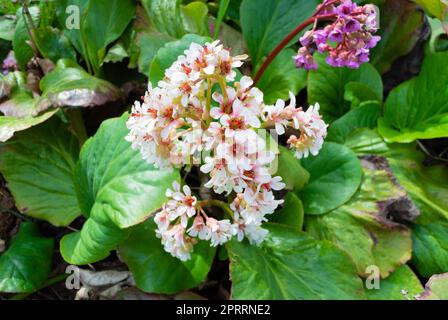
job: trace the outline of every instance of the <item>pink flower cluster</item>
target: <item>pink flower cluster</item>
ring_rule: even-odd
[[[370,49],[374,48],[380,40],[380,36],[372,35],[378,31],[378,23],[377,10],[374,5],[369,5],[359,6],[350,0],[327,0],[320,6],[320,12],[321,16],[330,17],[334,17],[335,21],[321,29],[317,29],[317,22],[319,15],[316,16],[316,22],[312,30],[306,32],[300,39],[302,47],[298,50],[298,54],[294,57],[297,68],[316,69],[317,65],[313,57],[313,53],[317,50],[320,53],[328,53],[326,61],[330,66],[339,67],[359,68],[360,64],[368,62]]]
[[[328,127],[319,116],[317,104],[306,111],[296,107],[295,96],[291,93],[288,107],[282,99],[274,105],[264,105],[262,92],[254,86],[251,77],[244,76],[236,82],[236,68],[242,66],[245,56],[231,56],[229,50],[223,48],[219,41],[202,45],[194,43],[166,70],[164,78],[155,89],[150,86],[142,102],[136,101],[127,124],[130,131],[127,138],[135,149],[139,149],[143,158],[157,167],[161,168],[197,165],[202,173],[210,177],[205,186],[216,193],[232,197],[229,203],[219,202],[227,216],[223,219],[217,219],[208,215],[203,208],[218,203],[207,200],[199,201],[186,184],[182,187],[177,183],[166,193],[170,199],[156,215],[157,231],[165,250],[181,260],[188,260],[195,244],[199,240],[209,241],[212,246],[221,245],[235,236],[240,242],[244,237],[254,244],[260,244],[268,232],[261,227],[267,215],[272,214],[283,200],[276,200],[273,191],[283,189],[285,185],[280,177],[272,175],[269,169],[276,156],[276,152],[269,149],[265,138],[261,136],[259,130],[265,128],[274,128],[278,135],[284,134],[286,126],[295,129],[299,137],[290,136],[290,145],[298,158],[317,154],[322,146]]]

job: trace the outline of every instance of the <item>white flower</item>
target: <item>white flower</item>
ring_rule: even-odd
[[[166,231],[168,228],[170,224],[169,218],[168,217],[168,213],[165,206],[164,206],[162,211],[158,213],[155,215],[154,220],[156,223],[160,231]]]
[[[269,232],[267,230],[262,228],[261,226],[253,224],[248,224],[250,225],[246,225],[246,227],[244,230],[245,235],[248,239],[250,243],[259,246],[263,241]]]
[[[259,128],[261,124],[260,120],[256,114],[252,110],[245,108],[243,104],[239,99],[234,99],[232,106],[232,110],[229,114],[224,114],[220,119],[221,124],[226,127],[232,130],[245,129],[248,127]]]
[[[322,146],[328,128],[319,115],[319,105],[311,106],[305,113],[301,108],[297,108],[294,94],[290,93],[290,102],[287,106],[283,100],[279,100],[272,106],[265,106],[262,92],[253,85],[253,80],[246,76],[231,85],[237,74],[235,69],[242,65],[247,56],[233,56],[218,40],[204,45],[193,43],[165,72],[165,76],[154,89],[148,84],[148,89],[141,101],[136,101],[127,122],[129,133],[125,139],[132,143],[132,148],[139,150],[143,159],[159,168],[181,167],[185,165],[200,165],[200,171],[211,178],[203,185],[219,194],[237,194],[230,206],[233,213],[233,223],[227,219],[216,219],[207,215],[203,207],[211,204],[206,201],[198,201],[187,185],[181,186],[176,181],[166,193],[168,199],[154,218],[157,228],[156,233],[168,253],[184,261],[190,259],[195,244],[198,240],[209,241],[212,246],[223,245],[235,235],[240,242],[246,237],[251,244],[259,245],[269,232],[261,226],[267,220],[267,215],[272,214],[284,200],[276,200],[273,191],[282,190],[285,186],[281,177],[273,176],[269,169],[276,155],[267,148],[266,138],[259,136],[257,129],[274,126],[278,135],[284,134],[288,126],[300,131],[299,137],[289,136],[288,143],[299,158],[318,153]]]
[[[209,240],[211,235],[209,227],[204,223],[204,219],[200,216],[198,216],[194,219],[192,227],[188,230],[188,234],[192,237],[197,237],[202,240]]]
[[[286,185],[283,181],[282,183],[282,177],[278,176],[271,178],[271,180],[267,183],[264,184],[263,187],[268,190],[276,190],[278,191],[284,189]]]
[[[183,186],[182,191],[180,190],[180,186],[177,182],[173,182],[173,190],[167,188],[166,196],[172,198],[172,200],[169,200],[166,204],[165,209],[168,214],[168,220],[173,221],[180,217],[181,219],[181,225],[185,228],[187,227],[188,219],[196,215],[196,210],[195,206],[197,202],[197,198],[191,195],[191,189],[186,185]]]
[[[175,257],[183,261],[191,259],[191,252],[193,251],[193,247],[195,243],[195,239],[186,236],[185,232],[185,228],[180,225],[175,225],[168,230],[163,232],[157,231],[156,234],[160,237],[165,250]]]
[[[226,88],[226,100],[221,93],[215,92],[214,92],[212,96],[213,100],[219,103],[219,107],[215,107],[210,110],[210,116],[214,118],[215,119],[220,119],[223,115],[227,114],[232,110],[232,106],[235,101],[236,97],[236,91],[233,87],[230,87]]]
[[[213,218],[207,218],[207,226],[210,231],[210,238],[211,246],[216,246],[221,245],[229,241],[235,233],[235,227],[231,224],[229,220],[217,220]]]
[[[295,150],[295,155],[298,159],[309,157],[309,153],[316,156],[322,147],[325,138],[327,134],[327,126],[319,114],[319,105],[317,102],[314,106],[310,106],[306,112],[301,111],[297,113],[296,118],[298,123],[297,127],[300,131],[300,136],[298,137],[294,135],[290,136],[287,143],[289,144],[291,148]]]
[[[286,108],[284,100],[278,99],[275,105],[271,106],[265,106],[263,111],[267,114],[266,117],[266,122],[269,124],[273,124],[278,135],[283,135],[285,132],[285,127],[289,126],[293,115],[296,111],[295,106],[295,96],[290,92],[290,103]]]

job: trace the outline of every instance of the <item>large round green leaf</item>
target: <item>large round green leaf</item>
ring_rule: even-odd
[[[342,145],[330,142],[326,142],[317,157],[310,157],[302,160],[302,165],[310,174],[310,182],[302,189],[297,192],[303,203],[306,214],[323,214],[336,208],[347,202],[356,191],[361,183],[362,169],[359,161],[354,152]]]
[[[448,88],[446,84],[448,81],[448,52],[442,52],[428,54],[424,60],[419,76],[403,83],[391,91],[384,105],[384,117],[379,119],[379,131],[388,142],[396,142],[407,143],[419,139],[427,139],[444,137],[448,137]]]
[[[152,219],[148,219],[146,222],[133,228],[131,235],[119,247],[119,251],[120,255],[131,271],[138,287],[146,292],[173,294],[194,287],[201,283],[207,275],[211,267],[215,253],[216,248],[210,246],[208,242],[200,241],[195,245],[191,260],[183,262],[178,259],[173,257],[163,249],[160,239],[156,237],[155,229],[156,225]]]
[[[392,182],[387,172],[383,170],[374,170],[364,169],[364,179],[359,191],[344,205],[324,215],[308,217],[306,224],[308,232],[319,239],[329,240],[349,254],[356,266],[359,274],[363,276],[369,276],[368,266],[373,265],[378,266],[382,278],[386,277],[397,267],[408,261],[411,257],[412,244],[410,230],[405,226],[387,219],[388,204],[402,200],[406,193]]]
[[[370,289],[366,288],[366,294],[369,300],[407,300],[403,293],[404,290],[410,299],[415,296],[421,294],[423,291],[423,287],[418,278],[410,268],[406,265],[403,265],[398,268],[387,278],[380,281],[380,289],[372,288]]]
[[[378,117],[380,114],[381,109],[380,107],[380,103],[376,101],[368,101],[360,104],[360,106],[350,111],[332,123],[329,128],[327,137],[327,141],[331,141],[339,143],[344,144],[349,137],[355,130],[363,128],[370,128],[372,129],[376,127]]]
[[[365,298],[362,282],[356,275],[356,270],[349,258],[345,253],[327,241],[318,241],[301,232],[289,227],[273,224],[265,224],[270,233],[260,247],[250,245],[247,241],[241,242],[233,240],[227,245],[230,258],[230,265],[232,285],[232,297],[236,299],[349,299],[361,299]]]
[[[381,77],[374,67],[368,63],[362,64],[359,69],[339,68],[332,67],[325,62],[325,56],[316,54],[315,58],[318,64],[318,70],[311,70],[308,74],[308,85],[307,89],[308,95],[308,103],[313,104],[319,102],[325,121],[330,122],[344,115],[350,108],[350,104],[345,98],[355,94],[360,103],[367,100],[373,100],[382,101],[383,93],[383,86]],[[346,86],[351,89],[350,95],[346,96]]]
[[[448,181],[448,172],[445,166],[436,166],[426,167],[422,163],[425,158],[424,154],[416,149],[416,144],[404,145],[391,145],[391,155],[387,158],[390,164],[394,175],[407,192],[420,210],[421,214],[411,226],[413,239],[413,257],[412,262],[420,274],[425,277],[429,277],[433,274],[448,272],[448,187],[446,182]]]
[[[5,252],[0,255],[0,292],[30,292],[39,288],[47,278],[51,270],[53,247],[53,239],[43,238],[39,233],[37,227],[33,224],[28,222],[22,224],[17,235],[13,237],[9,246]]]
[[[79,204],[83,213],[89,218],[80,232],[70,234],[64,237],[61,242],[61,251],[65,260],[74,264],[85,264],[97,261],[107,256],[111,250],[115,249],[118,242],[124,239],[130,230],[124,229],[144,221],[148,215],[162,206],[166,199],[165,192],[179,176],[178,170],[158,170],[142,159],[139,151],[132,149],[130,143],[125,140],[128,130],[125,124],[129,114],[125,114],[121,117],[104,121],[95,136],[87,141],[82,148],[79,161],[75,173],[75,183]]]
[[[73,181],[73,172],[78,158],[79,146],[74,136],[68,132],[65,125],[56,117],[27,131],[21,132],[8,142],[0,145],[0,171],[4,177],[20,211],[30,216],[45,220],[57,226],[65,226],[71,223],[80,213]]]

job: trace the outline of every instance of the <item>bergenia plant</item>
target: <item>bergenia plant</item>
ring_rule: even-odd
[[[253,85],[253,80],[246,75],[237,80],[237,68],[241,66],[246,56],[234,56],[217,41],[203,45],[194,43],[166,70],[164,79],[154,89],[150,85],[142,101],[136,101],[127,124],[130,132],[127,138],[132,144],[133,148],[140,149],[143,159],[159,168],[174,167],[183,168],[195,165],[209,178],[204,187],[213,189],[216,195],[222,195],[230,200],[208,199],[198,199],[187,184],[180,186],[177,182],[165,193],[170,199],[155,216],[157,231],[166,251],[182,260],[188,260],[198,239],[209,241],[212,246],[222,245],[235,236],[240,241],[245,237],[254,245],[260,244],[268,232],[261,226],[283,201],[275,197],[274,192],[283,189],[285,185],[281,177],[272,175],[269,168],[277,155],[267,147],[267,141],[256,131],[272,127],[277,135],[284,135],[288,127],[298,132],[289,136],[288,144],[298,159],[319,153],[327,133],[327,126],[319,115],[319,103],[305,110],[296,106],[295,97],[291,92],[289,104],[279,99],[274,106],[263,103],[263,93]],[[207,213],[206,207],[217,206],[223,209],[224,216],[215,217]]]
[[[73,0],[46,1],[0,1],[0,299],[56,299],[240,299],[448,299],[448,169],[448,48],[446,41],[448,1],[402,0]],[[430,279],[425,290],[421,279]]]
[[[133,106],[127,125],[130,131],[127,138],[135,149],[140,149],[142,158],[159,168],[197,166],[210,178],[204,186],[212,189],[216,195],[224,195],[228,201],[213,199],[198,199],[187,184],[180,186],[177,182],[165,193],[170,199],[154,217],[158,227],[156,232],[167,252],[182,260],[189,260],[197,239],[210,241],[211,246],[222,245],[235,236],[239,241],[246,237],[251,244],[260,245],[268,231],[261,226],[283,201],[275,198],[274,191],[282,190],[285,186],[280,176],[273,176],[269,169],[277,154],[267,148],[267,141],[256,132],[260,129],[273,128],[277,135],[284,135],[288,127],[298,132],[288,136],[287,143],[298,159],[312,155],[317,155],[322,146],[327,133],[327,126],[320,116],[318,103],[304,110],[296,105],[295,95],[290,92],[290,103],[278,99],[274,106],[263,103],[263,92],[254,86],[254,81],[246,75],[237,80],[237,68],[241,67],[247,55],[234,56],[217,41],[203,45],[194,43],[166,70],[164,78],[155,89],[150,85],[145,96]],[[295,59],[296,66],[311,70],[318,67],[311,54],[316,50],[321,53],[328,52],[327,62],[332,66],[357,68],[362,63],[368,61],[369,50],[379,41],[379,37],[371,35],[377,31],[376,9],[371,5],[359,6],[349,0],[339,1],[326,0],[319,6],[311,19],[313,27],[300,38],[301,47]],[[224,216],[215,217],[207,213],[206,207],[218,206],[223,209]],[[322,29],[317,27],[320,20],[333,20]]]

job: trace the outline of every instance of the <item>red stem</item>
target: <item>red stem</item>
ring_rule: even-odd
[[[260,68],[258,70],[254,78],[254,85],[257,83],[263,74],[274,59],[287,44],[299,33],[316,20],[324,20],[334,18],[336,14],[328,14],[317,16],[314,14],[312,16],[298,26],[287,35],[273,50],[267,57]]]

